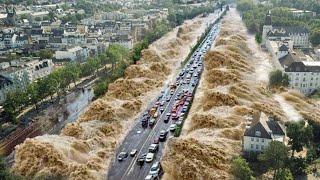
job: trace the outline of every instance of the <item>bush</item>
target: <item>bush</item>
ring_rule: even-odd
[[[101,82],[97,83],[94,87],[94,93],[95,97],[98,97],[104,95],[107,90],[107,83],[105,82]]]
[[[269,86],[273,87],[274,86],[288,86],[289,84],[289,78],[287,74],[281,72],[283,71],[279,70],[274,70],[276,71],[272,71],[269,75]]]
[[[237,178],[235,179],[244,180],[251,180],[256,179],[253,177],[253,173],[249,166],[249,165],[246,161],[246,160],[241,157],[237,156],[239,157],[234,158],[231,165],[231,170],[232,174]]]

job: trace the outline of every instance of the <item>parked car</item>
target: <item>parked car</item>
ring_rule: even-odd
[[[148,164],[149,163],[153,161],[154,157],[154,153],[150,152],[148,153],[147,154],[145,160]]]
[[[126,158],[128,157],[128,153],[126,152],[120,152],[118,156],[118,161],[122,161]]]
[[[137,151],[137,149],[132,149],[131,153],[130,151],[130,156],[133,157],[136,155]]]

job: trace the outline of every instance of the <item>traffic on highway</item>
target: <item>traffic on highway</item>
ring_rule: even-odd
[[[122,180],[143,179],[147,180],[156,179],[160,179],[163,173],[160,161],[167,139],[171,138],[175,136],[179,136],[181,130],[185,119],[186,119],[188,111],[191,106],[194,94],[200,80],[201,75],[203,71],[203,60],[206,53],[211,47],[220,29],[220,23],[218,20],[217,23],[213,24],[203,41],[182,68],[175,80],[164,88],[156,99],[141,115],[138,119],[136,124],[129,132],[116,152],[116,156],[112,162],[108,174],[108,179],[113,180]]]

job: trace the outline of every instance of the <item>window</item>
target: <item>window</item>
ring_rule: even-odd
[[[259,149],[259,145],[257,143],[256,148],[257,149]]]
[[[259,142],[259,138],[256,138],[256,142]]]
[[[260,139],[262,140],[260,141],[264,143],[264,139]]]
[[[310,83],[310,86],[312,86],[312,83]]]
[[[251,143],[251,149],[255,148],[254,147],[253,143],[252,145]]]
[[[251,141],[254,141],[254,138],[252,136]]]
[[[264,150],[264,145],[261,145],[261,150]]]

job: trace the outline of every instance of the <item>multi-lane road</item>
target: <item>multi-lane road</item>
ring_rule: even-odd
[[[160,132],[163,130],[168,132],[167,139],[171,138],[174,134],[174,131],[169,131],[171,124],[177,124],[179,117],[181,117],[182,123],[187,116],[187,112],[184,113],[183,107],[187,107],[190,108],[192,102],[192,98],[195,91],[200,80],[201,74],[203,70],[203,59],[205,54],[210,48],[220,29],[220,22],[215,20],[221,17],[222,12],[216,11],[214,20],[213,18],[211,29],[198,48],[183,67],[181,69],[176,79],[172,81],[171,86],[166,84],[158,98],[157,96],[154,102],[150,104],[147,108],[136,121],[136,123],[126,136],[119,148],[117,150],[108,173],[108,180],[140,180],[145,179],[148,174],[153,163],[160,161],[166,142],[159,142],[159,147],[152,162],[145,162],[141,166],[137,162],[140,156],[149,152],[149,146],[154,143],[155,140],[159,139]],[[144,114],[150,114],[150,110],[156,103],[158,107],[157,112],[159,115],[155,118],[156,122],[153,127],[147,126],[143,127],[141,121],[144,117]],[[138,150],[134,157],[129,155],[121,161],[118,160],[119,154],[122,152],[130,153],[134,149]],[[172,110],[176,109],[177,120],[173,120],[172,115],[173,115]],[[171,113],[170,120],[166,123],[164,122],[168,113]],[[147,118],[149,122],[152,117],[152,116]],[[160,177],[152,177],[156,179]],[[217,22],[214,25],[213,22]],[[177,86],[172,86],[173,84]]]

